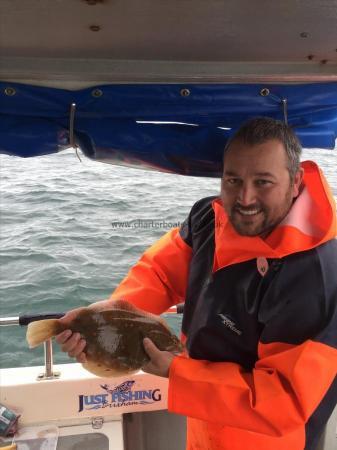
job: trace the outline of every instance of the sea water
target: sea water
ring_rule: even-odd
[[[186,217],[192,205],[200,198],[218,194],[220,186],[219,179],[188,177],[108,165],[91,161],[82,156],[81,163],[71,149],[61,153],[27,159],[0,155],[1,192],[0,197],[1,218],[0,289],[0,317],[6,317],[29,313],[61,312],[107,298],[147,247],[172,228],[179,225]],[[25,328],[14,326],[0,328],[0,367],[16,367],[43,364],[43,348],[28,350],[25,338]],[[337,196],[337,150],[304,150],[303,159],[312,159],[320,164],[332,187],[335,196]],[[171,314],[165,316],[174,332],[179,333],[181,316]],[[56,363],[70,362],[70,358],[54,345],[54,359]]]

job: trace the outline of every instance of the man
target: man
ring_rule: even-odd
[[[188,354],[177,356],[158,350],[150,340],[144,339],[144,346],[151,359],[144,370],[157,375],[169,377],[168,410],[188,416],[188,449],[255,450],[314,449],[325,424],[336,403],[337,395],[337,273],[336,211],[331,193],[318,167],[312,162],[299,163],[301,148],[296,136],[287,125],[269,118],[256,118],[242,126],[226,146],[220,198],[205,198],[195,204],[183,226],[168,233],[149,249],[144,254],[115,291],[109,301],[94,304],[94,308],[103,308],[115,299],[122,298],[145,310],[160,314],[173,305],[185,300],[182,332]],[[66,352],[83,362],[85,342],[68,330],[56,338]]]

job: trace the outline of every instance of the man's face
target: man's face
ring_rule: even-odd
[[[261,144],[249,146],[240,142],[234,142],[227,151],[224,160],[224,169],[221,187],[221,197],[224,208],[234,229],[241,235],[248,236],[266,237],[272,230],[287,214],[292,204],[294,197],[298,197],[302,176],[302,169],[297,173],[292,183],[287,167],[287,157],[285,149],[281,142],[273,139]]]

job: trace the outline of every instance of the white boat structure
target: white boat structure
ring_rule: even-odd
[[[20,440],[20,429],[28,429],[32,434],[36,429],[35,440],[40,439],[39,430],[50,431],[52,438],[47,449],[69,450],[78,448],[90,450],[155,449],[183,448],[185,435],[184,422],[178,416],[170,415],[165,412],[167,405],[167,379],[151,376],[141,372],[126,378],[101,379],[87,372],[78,364],[63,364],[55,367],[52,373],[43,378],[44,367],[26,367],[1,370],[1,398],[0,402],[21,415],[19,433]]]
[[[0,152],[22,156],[50,153],[71,146],[80,146],[84,154],[95,160],[130,165],[142,165],[150,168],[185,174],[219,176],[219,153],[211,153],[208,129],[216,129],[216,142],[220,149],[227,132],[245,118],[263,113],[294,122],[304,142],[314,147],[334,147],[337,129],[337,0],[286,1],[281,2],[236,0],[184,0],[167,2],[150,0],[0,0],[0,73],[1,99]],[[53,365],[50,341],[46,346],[46,367],[33,367],[1,369],[1,402],[20,414],[20,426],[28,427],[37,440],[45,438],[49,449],[68,450],[181,450],[185,444],[185,418],[167,414],[167,380],[142,373],[119,379],[100,379],[83,370],[79,364]],[[123,148],[123,136],[104,144],[96,137],[93,122],[102,120],[98,101],[110,98],[111,126],[115,123],[113,138],[124,123],[114,122],[127,117],[131,108],[135,124],[127,123],[124,133],[135,133],[148,123],[144,140],[136,152]],[[162,126],[166,122],[167,142],[175,142],[177,123],[185,144],[200,140],[205,144],[197,154],[184,154],[181,159],[164,147],[156,153],[143,144],[156,137],[156,118]],[[316,450],[333,450],[337,448],[337,412],[336,408]],[[22,148],[24,136],[19,120],[16,125],[7,121],[17,115],[27,119],[31,132],[27,146]],[[164,101],[162,110],[140,108],[145,98],[152,98],[154,106]],[[2,318],[0,325],[17,325],[20,318]],[[221,112],[208,109],[207,97],[212,105],[218,97]],[[35,151],[34,146],[40,138],[41,148]],[[16,145],[9,144],[15,135],[18,140]],[[54,143],[48,138],[51,134],[56,136]],[[42,138],[40,130],[48,130]]]

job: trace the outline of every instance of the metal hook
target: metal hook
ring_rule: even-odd
[[[70,146],[74,148],[78,159],[81,163],[82,161],[78,153],[78,147],[74,139],[74,124],[76,108],[76,104],[74,103],[72,103],[70,108],[70,112],[69,131],[69,140]]]
[[[263,88],[265,89],[261,89],[260,94],[262,96],[267,96],[278,103],[280,103],[281,102],[283,113],[284,122],[287,126],[288,124],[288,103],[286,98],[281,98],[274,94],[272,94],[268,88]]]
[[[287,103],[287,99],[285,98],[283,98],[282,101],[283,108],[284,122],[287,126],[288,124],[288,118],[287,105],[288,107]]]
[[[287,100],[286,98],[281,98],[275,95],[271,95],[271,98],[275,99],[278,103],[280,102],[282,108],[283,114],[284,123],[287,125],[288,125],[288,113],[287,109],[288,105]]]

